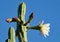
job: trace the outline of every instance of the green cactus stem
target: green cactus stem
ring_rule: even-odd
[[[15,42],[15,32],[13,27],[10,27],[9,29],[8,36],[8,40],[7,38],[6,42]]]
[[[29,23],[30,23],[33,18],[33,11],[29,17],[28,21],[26,23],[25,21],[25,17],[26,9],[26,5],[23,1],[22,4],[21,2],[18,8],[18,18],[9,18],[6,20],[8,23],[13,22],[17,22],[17,26],[16,33],[16,37],[18,37],[19,42],[28,42],[27,39],[27,27]],[[11,39],[7,40],[10,41],[10,40]]]
[[[21,21],[22,22],[17,22],[17,26],[18,36],[19,42],[27,42],[27,32],[26,34],[27,30],[25,25],[24,27],[25,19],[26,8],[26,4],[23,2],[19,5],[18,12],[18,17]]]
[[[18,8],[18,19],[19,17],[21,21],[25,22],[25,17],[26,9],[26,5],[23,1],[22,4],[21,2]]]

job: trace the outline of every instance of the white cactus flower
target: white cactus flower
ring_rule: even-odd
[[[43,35],[45,37],[50,35],[48,34],[50,31],[50,26],[49,28],[50,24],[49,23],[45,24],[44,25],[44,21],[42,21],[42,23],[38,26],[40,27],[40,31]]]

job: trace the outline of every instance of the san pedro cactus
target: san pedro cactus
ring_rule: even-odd
[[[23,2],[19,5],[18,10],[18,17],[20,20],[20,22],[17,22],[17,28],[16,32],[18,35],[19,42],[27,42],[27,33],[26,35],[27,30],[25,24],[24,26],[25,21],[25,17],[26,9],[26,4]],[[18,32],[17,33],[17,31],[18,31]]]
[[[27,26],[29,22],[30,24],[30,20],[31,21],[33,17],[33,13],[29,16],[29,20],[25,23],[25,18],[26,8],[26,4],[23,2],[19,5],[18,10],[18,18],[9,18],[5,21],[10,22],[17,22],[17,26],[16,33],[17,38],[18,36],[19,42],[27,42]]]
[[[7,38],[6,42],[15,42],[15,32],[13,27],[10,27],[8,33],[8,40]]]
[[[24,2],[20,3],[19,7],[18,7],[18,17],[15,17],[15,18],[9,18],[5,20],[7,21],[9,24],[10,22],[17,22],[17,28],[15,33],[17,38],[18,37],[19,42],[29,42],[27,41],[27,31],[28,29],[39,30],[45,37],[48,36],[49,31],[50,27],[49,28],[50,24],[44,24],[44,23],[42,23],[36,26],[29,26],[29,23],[31,22],[32,19],[33,19],[33,15],[34,13],[32,12],[31,15],[29,16],[29,18],[27,22],[25,22],[26,4]],[[12,35],[14,37],[12,34],[11,35],[9,35],[9,37]],[[12,40],[11,42],[13,42]],[[14,34],[14,33],[13,33]],[[15,39],[15,38],[14,38]],[[15,41],[14,42],[15,42]]]

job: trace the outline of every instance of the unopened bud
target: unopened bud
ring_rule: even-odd
[[[33,11],[29,17],[29,20],[30,22],[33,18]]]
[[[20,19],[18,18],[9,18],[5,20],[9,23],[10,22],[20,22]]]
[[[9,18],[5,20],[9,23],[10,22],[12,22],[12,18]]]
[[[29,17],[29,18],[33,18],[34,14],[33,13],[33,11],[30,16]]]

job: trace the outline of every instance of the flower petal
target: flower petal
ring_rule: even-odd
[[[51,25],[48,23],[46,24],[42,24],[38,25],[40,26],[40,31],[43,35],[44,37],[49,36],[50,28],[49,26]]]

